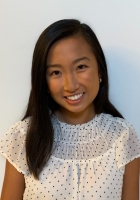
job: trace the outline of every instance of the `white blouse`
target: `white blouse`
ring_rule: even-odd
[[[23,196],[23,200],[64,200],[62,199],[71,200],[121,200],[123,179],[123,175],[125,172],[125,165],[134,159],[140,156],[140,144],[136,133],[133,127],[128,124],[125,120],[117,117],[113,117],[108,114],[100,113],[102,114],[97,115],[90,121],[84,124],[72,125],[61,122],[53,115],[52,117],[52,121],[54,132],[54,142],[52,154],[48,162],[40,173],[39,180],[35,180],[33,176],[30,173],[26,161],[25,142],[28,125],[31,118],[27,118],[26,120],[18,122],[10,128],[8,132],[4,135],[0,143],[0,151],[18,171],[24,174],[26,187]]]

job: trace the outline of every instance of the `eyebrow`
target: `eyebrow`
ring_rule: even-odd
[[[87,57],[85,56],[74,60],[72,63],[73,64],[75,64],[83,60],[88,60],[89,61],[91,60]],[[53,67],[61,67],[61,65],[59,64],[51,64],[53,65],[49,64],[47,66],[48,68]]]

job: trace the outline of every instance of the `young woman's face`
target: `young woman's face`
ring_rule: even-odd
[[[82,36],[76,36],[57,41],[50,49],[48,54],[47,63],[48,68],[47,69],[47,76],[46,74],[48,87],[51,96],[60,106],[61,113],[65,115],[65,114],[70,113],[72,117],[72,115],[79,113],[84,114],[84,112],[89,113],[94,112],[94,106],[93,102],[98,93],[99,89],[99,78],[98,67],[96,59],[89,45],[86,41]]]

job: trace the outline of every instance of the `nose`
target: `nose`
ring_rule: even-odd
[[[67,74],[64,78],[64,90],[71,93],[77,90],[78,89],[80,84],[79,83],[78,79],[74,74],[71,73]]]

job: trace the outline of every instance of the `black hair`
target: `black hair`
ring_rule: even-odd
[[[30,171],[34,176],[37,180],[39,177],[39,175],[45,164],[46,164],[50,157],[52,150],[54,135],[51,120],[50,110],[53,114],[56,109],[60,106],[54,101],[48,92],[47,84],[46,79],[46,69],[47,57],[49,50],[53,44],[57,41],[61,39],[78,35],[82,35],[88,43],[92,49],[97,61],[100,74],[102,78],[102,82],[100,84],[100,88],[98,94],[93,102],[96,114],[102,113],[107,113],[113,116],[123,118],[116,108],[110,103],[108,95],[108,78],[107,67],[105,57],[103,51],[99,42],[95,34],[91,28],[87,24],[81,23],[77,20],[73,19],[63,19],[65,20],[60,20],[52,24],[43,31],[38,40],[35,46],[32,63],[31,80],[31,90],[28,104],[26,114],[22,120],[27,119],[25,118],[30,117],[30,125],[27,132],[26,143],[26,157],[28,166]]]

